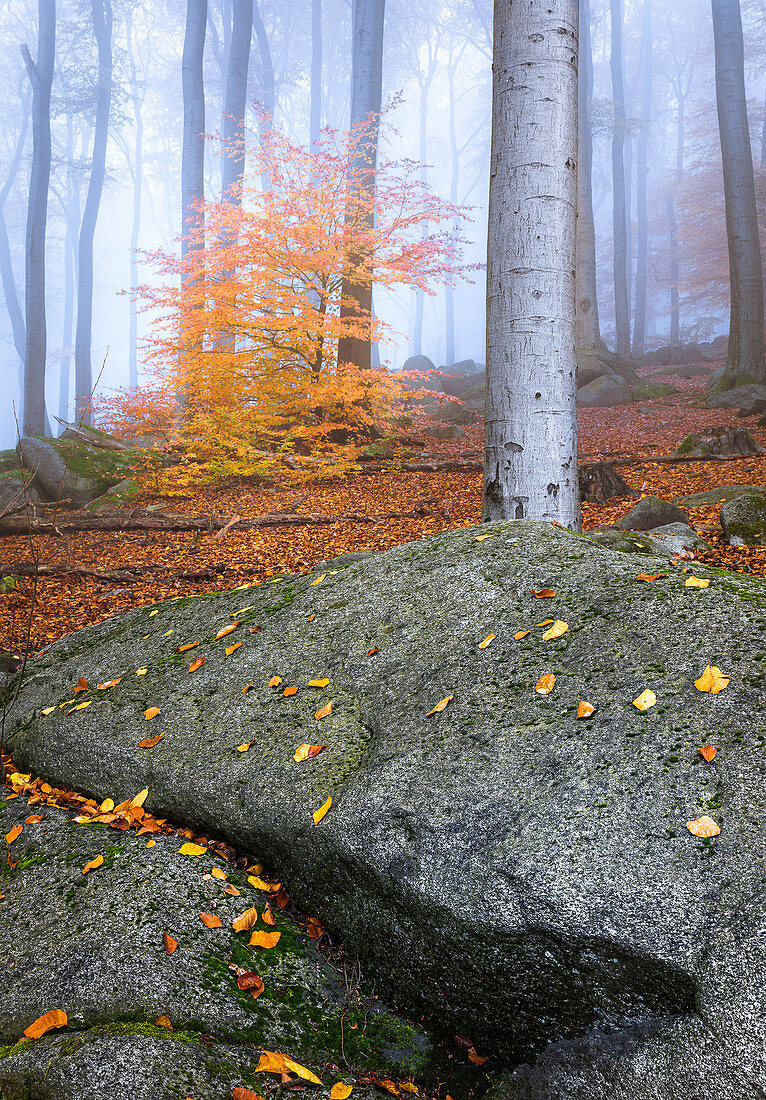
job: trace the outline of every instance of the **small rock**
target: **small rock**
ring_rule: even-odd
[[[605,373],[577,389],[577,405],[585,407],[609,407],[623,405],[631,403],[633,399],[631,387],[625,379],[618,375]]]
[[[442,441],[446,441],[465,438],[465,432],[456,424],[445,424],[426,427],[425,434]]]
[[[620,530],[649,531],[666,525],[679,523],[688,525],[688,514],[676,505],[655,496],[647,496],[638,501],[628,514],[616,521],[614,527]]]
[[[766,496],[748,494],[737,497],[726,502],[721,509],[721,523],[729,545],[766,546]]]

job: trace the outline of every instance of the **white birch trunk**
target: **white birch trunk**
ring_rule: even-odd
[[[576,530],[581,526],[577,463],[575,325],[575,234],[577,182],[577,108],[578,0],[528,0],[523,4],[495,1],[493,122],[490,188],[488,264],[487,373],[483,512],[485,520],[528,518],[556,521]]]

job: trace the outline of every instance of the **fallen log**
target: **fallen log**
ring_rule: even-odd
[[[176,572],[169,567],[157,566],[150,566],[132,570],[100,570],[84,566],[48,565],[44,564],[36,565],[31,561],[0,566],[0,572],[3,576],[60,578],[79,577],[94,579],[103,583],[139,583],[149,578],[156,579],[160,576],[166,576],[175,580],[198,581],[214,579],[224,573],[228,566],[214,567],[186,572]]]

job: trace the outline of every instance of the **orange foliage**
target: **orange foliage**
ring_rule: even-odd
[[[239,474],[265,474],[288,452],[312,455],[311,476],[320,472],[322,452],[332,473],[343,472],[352,459],[327,450],[392,419],[398,409],[400,385],[386,369],[362,369],[336,360],[339,338],[379,339],[384,326],[368,313],[341,318],[341,276],[351,263],[355,281],[392,289],[401,284],[431,292],[434,283],[452,280],[465,269],[460,262],[461,239],[452,226],[465,212],[431,194],[418,178],[419,166],[412,162],[380,163],[374,195],[356,202],[350,215],[346,197],[355,186],[360,138],[326,133],[319,149],[312,154],[273,130],[249,159],[251,183],[245,183],[242,207],[230,202],[205,202],[203,238],[185,259],[159,252],[152,256],[161,277],[158,285],[141,287],[139,295],[153,316],[153,330],[146,356],[155,373],[155,384],[115,400],[102,414],[101,423],[126,438],[154,437],[181,449],[186,462],[173,470],[180,481]],[[145,472],[168,489],[168,474],[158,467]],[[263,172],[270,180],[266,191],[257,184]]]

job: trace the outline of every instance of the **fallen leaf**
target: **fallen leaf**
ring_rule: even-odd
[[[291,1073],[314,1084],[321,1085],[321,1081],[312,1071],[297,1063],[287,1056],[277,1052],[265,1051],[261,1055],[255,1072],[268,1072],[281,1074],[286,1073]]]
[[[590,717],[595,712],[595,707],[589,703],[580,699],[576,719],[582,719]]]
[[[56,709],[55,705],[50,707],[44,708],[41,710],[41,714],[46,716],[51,713]]]
[[[220,880],[226,880],[227,876],[225,872],[219,868],[214,867],[211,872],[213,877]]]
[[[333,1085],[330,1091],[330,1096],[331,1100],[347,1100],[352,1091],[352,1086],[339,1081]]]
[[[312,814],[315,825],[318,825],[319,823],[329,810],[332,804],[332,796],[329,796],[322,806]]]
[[[537,628],[547,626],[554,623],[556,621],[553,619],[547,619],[543,621],[535,624]]]
[[[161,741],[165,736],[164,732],[163,732],[150,739],[146,739],[139,742],[139,747],[145,748],[149,748],[153,747]]]
[[[250,691],[255,689],[255,684],[247,684],[241,689],[241,693],[245,694],[250,692]]]
[[[172,955],[178,945],[176,940],[166,932],[163,932],[163,942],[165,951],[167,955]]]
[[[265,988],[264,983],[260,976],[254,972],[246,972],[238,975],[237,980],[237,987],[241,990],[250,992],[253,999],[257,999],[264,991]]]
[[[528,630],[518,630],[514,635],[514,640],[520,640],[527,636],[531,632]]]
[[[102,866],[104,862],[103,855],[100,854],[92,860],[86,863],[86,864],[82,869],[82,874],[86,874],[90,871],[98,868]]]
[[[317,710],[315,714],[315,719],[320,720],[328,716],[332,713],[333,706],[333,702],[332,700],[324,706]]]
[[[442,712],[454,697],[454,695],[449,695],[436,704],[426,715],[427,716]]]
[[[387,1078],[381,1078],[371,1072],[370,1077],[371,1081],[377,1086],[395,1096],[399,1096],[399,1089],[393,1081]]]
[[[148,788],[145,788],[136,795],[130,802],[130,807],[135,808],[139,808],[143,806],[149,793]]]
[[[315,757],[323,748],[327,747],[326,744],[318,745],[313,745],[305,743],[297,747],[293,758],[297,762],[302,762],[308,759]]]
[[[67,1014],[63,1010],[57,1009],[53,1009],[38,1018],[24,1030],[24,1034],[27,1038],[34,1039],[39,1038],[50,1030],[66,1026],[68,1021]]]
[[[196,671],[203,666],[206,662],[206,656],[201,656],[192,661],[188,669],[188,675]]]
[[[81,703],[72,708],[73,709],[67,713],[72,713],[86,708],[91,705],[92,700],[88,700]]]
[[[238,897],[241,896],[241,892],[234,886],[228,883],[223,887],[224,893],[230,896],[234,896]]]
[[[704,839],[719,835],[721,830],[717,823],[707,815],[704,815],[698,819],[687,821],[687,829],[694,835]]]
[[[316,918],[310,917],[307,922],[306,929],[307,934],[311,939],[319,940],[324,935],[325,929]]]
[[[718,667],[708,665],[703,673],[695,682],[695,687],[701,692],[713,694],[717,694],[729,685],[730,679],[722,675],[721,671]]]
[[[238,752],[247,752],[254,742],[250,741],[252,742],[243,743],[235,747]]]
[[[255,875],[248,875],[248,883],[260,891],[271,894],[275,894],[279,892],[281,888],[281,883],[270,883]]]
[[[283,690],[282,695],[288,697],[297,694],[298,690],[298,686],[289,686]]]
[[[314,581],[310,582],[309,586],[313,586],[317,585],[326,578],[327,574],[323,573],[317,577]]]
[[[155,1026],[162,1027],[169,1030],[173,1030],[171,1022],[167,1015],[155,1018],[154,1022]]]
[[[412,1081],[404,1081],[400,1083],[400,1090],[410,1093],[414,1095],[419,1095],[419,1091]]]
[[[262,914],[262,920],[268,925],[273,927],[276,923],[276,918],[273,912],[268,904],[267,904]]]
[[[160,708],[155,706],[147,709],[144,713],[144,717],[147,721],[151,720],[160,714]]]
[[[209,929],[222,927],[222,920],[216,915],[205,912],[201,912],[199,915],[201,922]]]
[[[204,846],[199,845],[191,842],[187,842],[182,845],[181,849],[179,849],[178,854],[198,856],[206,853],[208,849]]]
[[[669,575],[668,573],[658,573],[650,574],[642,573],[638,575],[635,580],[645,582],[652,582],[660,578],[665,577]]]
[[[239,625],[241,625],[241,621],[236,621],[220,629],[215,636],[216,640],[220,639],[229,635],[236,630]]]
[[[718,752],[713,745],[708,745],[696,748],[698,752],[707,762],[711,762]]]
[[[154,609],[150,611],[149,616],[149,617],[153,617],[157,615],[159,613],[159,609]]]
[[[113,810],[115,805],[114,801],[110,798],[106,798],[98,807],[99,811],[103,813],[108,813]]]
[[[272,676],[268,683],[268,687],[275,687],[279,686],[282,682],[281,678],[277,676]]]
[[[97,685],[97,690],[105,690],[115,686],[119,684],[123,677],[120,677]]]
[[[368,650],[368,654],[366,655],[371,656],[377,654],[379,651],[379,647],[373,647],[372,649]]]
[[[145,847],[148,849],[154,847],[156,844],[156,840],[152,839],[149,839],[146,844]]]
[[[248,629],[250,634],[254,634],[258,633],[262,631],[262,628],[258,625],[255,626]]]
[[[649,689],[645,689],[633,702],[633,705],[640,711],[645,711],[656,705],[656,696],[654,692]]]
[[[685,587],[703,589],[708,587],[710,583],[710,579],[701,579],[691,575],[685,582]]]
[[[233,1089],[231,1096],[232,1096],[232,1100],[262,1100],[264,1099],[251,1090],[242,1086],[240,1086]]]
[[[251,946],[258,946],[267,949],[273,948],[278,942],[281,936],[281,931],[269,932],[257,929],[252,932],[249,942]]]
[[[136,675],[138,676],[142,676],[146,675],[148,671],[148,667],[142,667],[136,670]]]
[[[551,693],[555,685],[556,681],[555,675],[551,673],[546,673],[538,681],[535,687],[536,692],[540,694],[546,695]]]
[[[225,648],[225,654],[228,658],[231,655],[244,644],[240,641],[229,646]]]
[[[475,541],[483,541],[491,537],[491,533],[486,533],[488,534],[484,534],[477,536],[475,536]]]
[[[45,815],[37,814],[33,814],[26,818],[24,824],[34,824],[42,822],[44,819]]]
[[[471,1047],[468,1052],[468,1056],[471,1062],[476,1065],[482,1065],[488,1061],[489,1056],[483,1056],[478,1054],[474,1047]]]
[[[258,920],[258,912],[257,908],[253,906],[246,910],[232,921],[232,927],[235,932],[243,932],[252,929]]]
[[[7,843],[10,845],[20,836],[23,830],[23,825],[16,825],[7,833],[5,838]]]
[[[481,650],[486,649],[497,636],[493,634],[489,634],[480,644],[479,642],[478,648]]]
[[[314,688],[324,688],[328,686],[330,682],[328,678],[322,679],[313,679],[308,681],[307,686]]]
[[[568,624],[560,619],[556,619],[553,625],[542,636],[542,640],[553,640],[560,637],[568,631]]]
[[[185,644],[177,648],[175,652],[179,654],[186,652],[194,648],[200,644],[199,640],[194,642]]]
[[[82,692],[90,691],[89,690],[88,682],[85,676],[79,678],[78,682],[74,690],[75,694]]]
[[[554,590],[547,588],[540,590],[533,590],[533,595],[537,598],[548,598],[556,596]]]
[[[161,636],[165,637],[168,637],[174,633],[174,628],[171,628]]]

